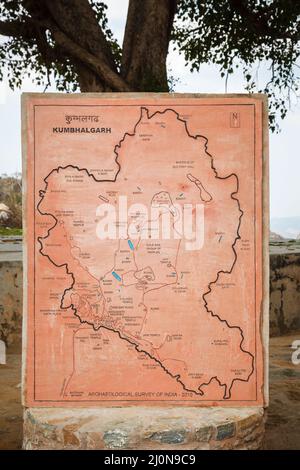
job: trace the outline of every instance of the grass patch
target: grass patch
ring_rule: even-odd
[[[0,227],[0,236],[22,236],[22,229],[18,228],[12,228],[4,227]]]

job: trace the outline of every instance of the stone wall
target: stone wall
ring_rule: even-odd
[[[270,336],[279,336],[293,331],[300,330],[300,254],[272,254],[270,257]],[[5,341],[7,345],[21,341],[22,313],[22,261],[0,261],[0,339]]]
[[[213,450],[217,449],[224,450],[230,449],[251,450],[262,449],[265,423],[265,417],[263,408],[254,407],[248,408],[210,407],[206,408],[168,407],[133,407],[85,409],[87,408],[26,408],[24,414],[24,432],[23,449],[28,450],[58,450],[62,449],[75,450],[117,449],[171,450]]]
[[[22,341],[21,340],[22,316],[22,261],[0,261],[0,340],[2,340],[8,345]]]
[[[279,336],[293,331],[300,330],[300,254],[275,254],[270,256],[270,336]]]

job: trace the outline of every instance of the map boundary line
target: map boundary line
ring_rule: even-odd
[[[239,231],[243,214],[238,198],[232,197],[238,193],[239,187],[239,180],[235,172],[224,177],[218,176],[217,172],[213,164],[213,157],[207,150],[208,139],[204,136],[200,134],[194,135],[190,134],[187,127],[187,121],[181,118],[179,113],[173,109],[167,107],[169,103],[143,105],[139,103],[129,105],[115,104],[94,105],[88,104],[57,104],[33,105],[34,109],[34,207],[43,215],[50,215],[55,219],[55,223],[48,231],[46,237],[38,237],[38,240],[41,245],[39,252],[46,257],[57,267],[66,266],[67,274],[72,274],[73,282],[70,288],[65,289],[62,297],[62,301],[67,290],[71,289],[75,282],[73,273],[69,272],[67,262],[57,266],[48,256],[41,253],[42,245],[39,238],[47,238],[50,231],[57,225],[57,220],[54,215],[40,212],[38,207],[42,199],[42,197],[36,207],[35,200],[36,191],[35,180],[35,164],[36,142],[35,136],[36,120],[35,107],[57,106],[68,107],[76,106],[81,107],[118,107],[131,106],[146,110],[148,118],[151,119],[156,113],[163,114],[168,111],[173,111],[176,115],[178,120],[184,123],[186,131],[189,137],[196,139],[199,137],[205,138],[205,153],[211,158],[211,167],[215,173],[215,177],[219,179],[226,179],[234,175],[237,182],[237,189],[230,194],[231,198],[237,201],[239,210],[241,213],[237,230],[237,236],[233,242],[232,247],[235,257],[230,271],[218,271],[216,279],[208,284],[208,291],[202,295],[204,306],[208,313],[218,318],[220,322],[225,322],[229,328],[236,328],[240,330],[242,338],[239,346],[242,351],[252,356],[252,370],[247,379],[233,379],[229,388],[229,397],[221,399],[217,399],[218,402],[224,401],[229,402],[239,401],[252,402],[257,401],[257,377],[256,378],[256,400],[231,400],[231,391],[234,381],[239,381],[248,382],[254,371],[254,364],[255,358],[252,353],[243,349],[242,346],[244,339],[243,330],[238,326],[231,326],[227,321],[211,311],[207,307],[207,302],[205,298],[212,290],[210,286],[216,283],[221,273],[227,274],[231,273],[237,260],[237,255],[235,249],[235,244],[240,238]],[[140,116],[134,127],[134,133],[125,132],[122,139],[114,146],[115,161],[118,166],[114,179],[98,179],[85,168],[80,168],[73,165],[59,166],[51,171],[44,179],[46,184],[46,180],[52,172],[69,167],[77,168],[80,172],[83,170],[97,182],[115,182],[121,169],[118,159],[118,154],[116,149],[120,147],[126,136],[134,136],[136,128],[142,118],[142,111]],[[127,400],[125,399],[119,400],[44,400],[36,399],[35,362],[35,336],[36,332],[35,323],[35,306],[34,308],[34,401],[41,402],[55,402],[60,403],[85,402],[100,402],[104,401],[115,402],[129,402],[140,401],[135,399]],[[202,396],[204,394],[187,389],[179,379],[180,375],[173,375],[164,367],[162,363],[146,351],[137,349],[138,345],[126,338],[121,336],[119,331],[101,325],[100,328],[105,328],[118,334],[121,339],[125,340],[134,345],[136,350],[146,354],[153,360],[159,363],[163,370],[180,382],[185,390]],[[188,104],[171,104],[176,107],[221,106],[252,106],[255,114],[256,104],[252,103]],[[157,400],[146,400],[157,402],[161,401],[172,402],[191,402],[201,403],[201,401],[213,401],[212,399],[206,400],[174,400],[169,398],[165,400],[161,399]],[[35,282],[36,278],[35,267],[35,261],[36,251],[35,244],[36,240],[35,233],[35,213],[34,215],[34,307],[35,305]],[[254,230],[255,234],[254,239],[254,255],[256,258],[256,208],[254,220],[255,225]],[[164,108],[164,111],[156,111],[150,115],[147,107]],[[254,127],[254,168],[255,168],[256,152],[256,130]],[[80,323],[87,323],[96,331],[93,324],[83,320],[77,315],[75,310],[74,314],[80,321]],[[209,384],[213,379],[217,379],[220,385],[223,386],[216,377],[212,377],[209,382],[201,384],[198,388]],[[256,300],[255,302],[255,329],[257,318]],[[254,191],[254,205],[256,202],[256,188]],[[71,305],[62,309],[71,308],[77,310]],[[255,354],[256,352],[256,330],[255,332]],[[256,271],[254,284],[256,290]],[[254,188],[255,186],[255,169],[254,170]],[[257,376],[257,369],[255,366],[256,376]]]

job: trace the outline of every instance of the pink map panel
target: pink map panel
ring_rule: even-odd
[[[130,404],[176,404],[210,406],[263,405],[263,348],[260,330],[263,274],[262,267],[262,100],[252,98],[147,96],[142,98],[47,95],[25,95],[23,113],[26,145],[24,159],[27,186],[25,219],[26,233],[27,281],[25,310],[27,328],[26,365],[24,397],[27,406],[88,406]]]

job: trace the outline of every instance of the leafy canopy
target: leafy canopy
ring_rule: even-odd
[[[225,80],[238,68],[242,70],[245,81],[245,89],[250,92],[263,92],[268,94],[270,102],[270,126],[272,130],[278,129],[278,117],[284,118],[291,103],[296,99],[299,86],[299,77],[300,33],[299,29],[300,9],[300,0],[179,0],[172,33],[172,45],[184,56],[187,64],[192,71],[199,71],[202,63],[216,64]],[[0,4],[0,21],[13,27],[17,22],[19,33],[14,35],[7,34],[0,43],[0,80],[5,72],[8,76],[9,86],[13,89],[20,86],[25,76],[33,77],[37,84],[48,85],[52,79],[59,91],[75,91],[79,89],[79,81],[72,57],[65,53],[56,43],[49,28],[33,21],[26,7],[26,1],[8,0]],[[117,71],[120,71],[122,50],[108,26],[107,15],[107,5],[103,1],[89,0],[97,20],[111,49]],[[264,64],[263,85],[259,85],[259,67]]]
[[[174,40],[180,52],[184,54],[186,60],[192,70],[199,71],[201,64],[206,63],[217,64],[220,68],[220,75],[226,78],[241,66],[245,80],[245,89],[250,92],[263,92],[269,96],[270,108],[270,125],[273,131],[276,127],[276,116],[284,118],[293,98],[297,98],[297,92],[299,88],[299,76],[300,34],[299,28],[300,12],[300,0],[212,0],[206,1],[187,0],[180,2],[178,14],[173,35]],[[267,66],[268,78],[261,88],[258,83],[258,71],[262,61]]]
[[[11,22],[20,22],[24,24],[24,33],[7,38],[0,44],[0,80],[3,80],[5,72],[7,75],[9,85],[12,90],[20,87],[24,78],[29,77],[33,78],[38,85],[44,85],[46,89],[53,81],[58,91],[74,92],[79,90],[79,85],[77,73],[72,58],[60,50],[55,43],[50,31],[46,28],[36,26],[36,30],[36,34],[32,35],[32,26],[35,26],[30,24],[30,15],[24,5],[26,2],[18,0],[7,0],[4,2],[0,3],[0,21]],[[96,19],[105,35],[106,39],[111,47],[117,67],[120,67],[121,49],[114,37],[112,32],[108,26],[107,13],[106,15],[107,6],[104,2],[95,0],[88,0],[94,11]]]

